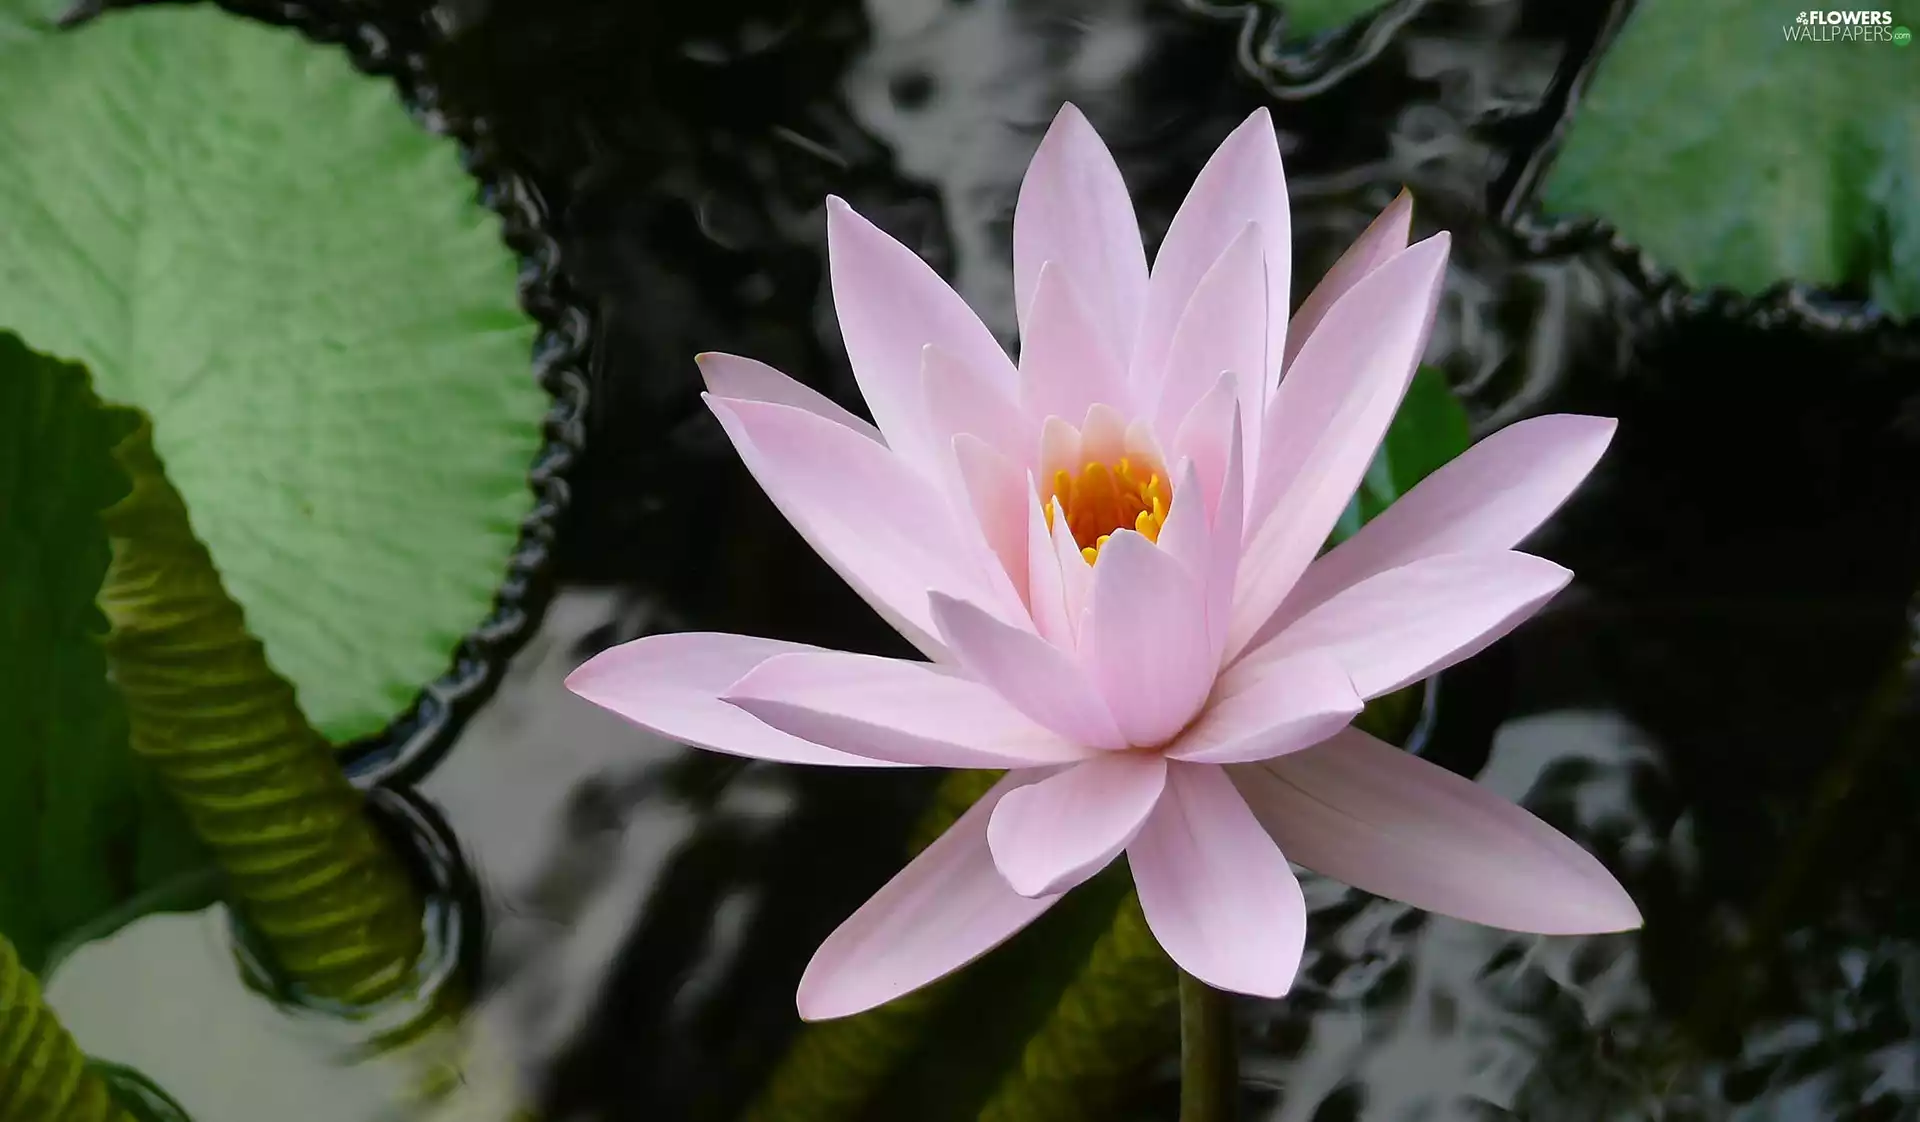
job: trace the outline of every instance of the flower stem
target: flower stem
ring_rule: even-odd
[[[0,1122],[131,1122],[90,1065],[85,1056],[45,1002],[36,978],[24,968],[12,944],[0,934]]]
[[[1238,1090],[1238,1067],[1231,1006],[1225,995],[1181,970],[1179,977],[1181,1040],[1181,1108],[1178,1122],[1232,1122]]]
[[[363,798],[340,772],[329,745],[305,720],[290,684],[271,668],[203,544],[194,535],[183,500],[165,477],[144,421],[115,451],[134,484],[130,494],[103,514],[113,555],[99,601],[113,628],[105,642],[111,673],[128,708],[132,749],[151,765],[227,875],[242,913],[270,951],[276,968],[317,996],[355,1006],[370,1005],[407,987],[423,942],[421,900],[403,863],[364,811]]]

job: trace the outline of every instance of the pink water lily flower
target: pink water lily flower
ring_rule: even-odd
[[[572,690],[659,735],[724,753],[799,764],[1007,769],[993,789],[825,941],[799,982],[798,1011],[809,1020],[854,1014],[929,983],[989,951],[1124,851],[1151,931],[1182,969],[1217,988],[1272,997],[1288,991],[1304,949],[1306,911],[1290,861],[1419,907],[1499,927],[1542,933],[1613,932],[1640,924],[1635,904],[1595,858],[1526,812],[1455,775],[1348,726],[1364,704],[1478,652],[1540,607],[1571,578],[1559,565],[1512,550],[1574,490],[1611,440],[1612,420],[1563,414],[1530,419],[1492,435],[1426,480],[1338,548],[1318,554],[1381,441],[1423,351],[1443,282],[1447,234],[1408,245],[1411,202],[1403,195],[1368,228],[1290,319],[1290,215],[1276,136],[1263,109],[1225,139],[1194,183],[1149,271],[1128,193],[1112,157],[1081,114],[1066,106],[1043,139],[1017,197],[1013,262],[1021,341],[1018,365],[932,268],[835,198],[827,206],[832,294],[853,370],[875,423],[871,425],[768,366],[732,355],[701,355],[710,406],[758,483],[825,561],[931,661],[905,661],[722,633],[646,637],[595,656],[567,680]]]

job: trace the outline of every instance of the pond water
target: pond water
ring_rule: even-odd
[[[1208,152],[1255,105],[1272,105],[1289,167],[1300,275],[1317,275],[1404,183],[1415,191],[1417,226],[1454,231],[1455,257],[1431,351],[1484,431],[1549,410],[1614,414],[1621,432],[1599,472],[1530,548],[1574,569],[1577,583],[1519,632],[1439,682],[1421,752],[1525,804],[1602,856],[1642,906],[1647,927],[1633,935],[1539,939],[1448,921],[1309,877],[1309,956],[1292,997],[1237,1004],[1246,1119],[1888,1119],[1920,1117],[1920,772],[1914,596],[1920,562],[1920,333],[1854,323],[1811,302],[1695,299],[1648,274],[1631,250],[1533,218],[1528,193],[1569,92],[1614,13],[1607,5],[1518,0],[1408,4],[1387,33],[1287,46],[1261,9],[1123,0],[737,0],[668,4],[589,0],[450,0],[427,17],[369,16],[438,107],[484,137],[490,163],[537,187],[563,293],[593,316],[586,442],[557,544],[555,602],[501,686],[418,789],[457,840],[481,902],[466,918],[475,982],[460,1029],[356,1063],[344,1058],[367,1032],[277,1010],[238,985],[217,916],[152,919],[86,951],[61,973],[53,998],[90,1050],[143,1069],[204,1122],[397,1118],[722,1121],[746,1117],[799,1041],[793,985],[818,940],[898,867],[934,780],[917,775],[746,767],[655,741],[564,692],[561,678],[598,648],[657,629],[728,629],[890,654],[903,645],[819,562],[760,495],[699,403],[694,352],[719,348],[768,360],[847,403],[858,401],[825,296],[823,197],[834,192],[933,260],[1000,332],[1011,335],[1010,210],[1026,160],[1061,100],[1077,102],[1114,147],[1154,239]],[[752,1115],[860,1122],[1004,1117],[1169,1120],[1177,1109],[1172,1022],[1112,1043],[1114,1066],[1055,1115],[996,1099],[1076,965],[1028,947],[1020,967],[990,970],[879,1073],[823,1068],[821,1082],[872,1087],[856,1107]],[[1094,904],[1037,933],[1082,953],[1114,895],[1094,888]]]

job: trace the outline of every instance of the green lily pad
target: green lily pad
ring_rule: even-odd
[[[1875,29],[1887,37],[1810,41],[1793,8],[1757,0],[1643,0],[1601,61],[1545,182],[1541,202],[1550,213],[1598,215],[1695,286],[1725,286],[1751,295],[1781,280],[1803,281],[1869,297],[1897,315],[1920,313],[1920,54],[1895,44],[1891,27]]]
[[[0,928],[30,970],[43,971],[57,948],[84,929],[97,936],[140,913],[125,909],[126,902],[145,897],[151,906],[191,910],[207,903],[216,884],[198,876],[210,863],[182,817],[129,749],[125,713],[110,685],[101,641],[107,626],[95,600],[109,561],[108,540],[98,514],[128,491],[128,483],[112,456],[113,445],[133,426],[130,412],[101,405],[81,369],[34,354],[15,335],[0,333]]]
[[[1306,37],[1341,28],[1357,19],[1385,6],[1382,0],[1265,0],[1272,6],[1281,10],[1286,17],[1287,30],[1292,37]]]
[[[430,135],[410,120],[387,82],[354,72],[343,53],[203,5],[110,12],[68,32],[53,28],[43,0],[0,0],[0,144],[9,172],[0,178],[0,321],[51,353],[85,363],[104,399],[137,406],[152,416],[158,451],[231,592],[315,727],[337,742],[377,732],[447,665],[459,640],[486,616],[533,499],[526,483],[547,401],[529,373],[534,326],[515,304],[515,265],[450,141]]]

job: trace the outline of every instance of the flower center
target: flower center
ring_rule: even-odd
[[[1091,565],[1113,532],[1131,527],[1152,542],[1157,540],[1171,501],[1171,489],[1161,475],[1123,456],[1113,465],[1091,460],[1076,474],[1064,469],[1055,472],[1050,498],[1056,501],[1085,560]],[[1045,506],[1048,527],[1053,527],[1054,501]]]

